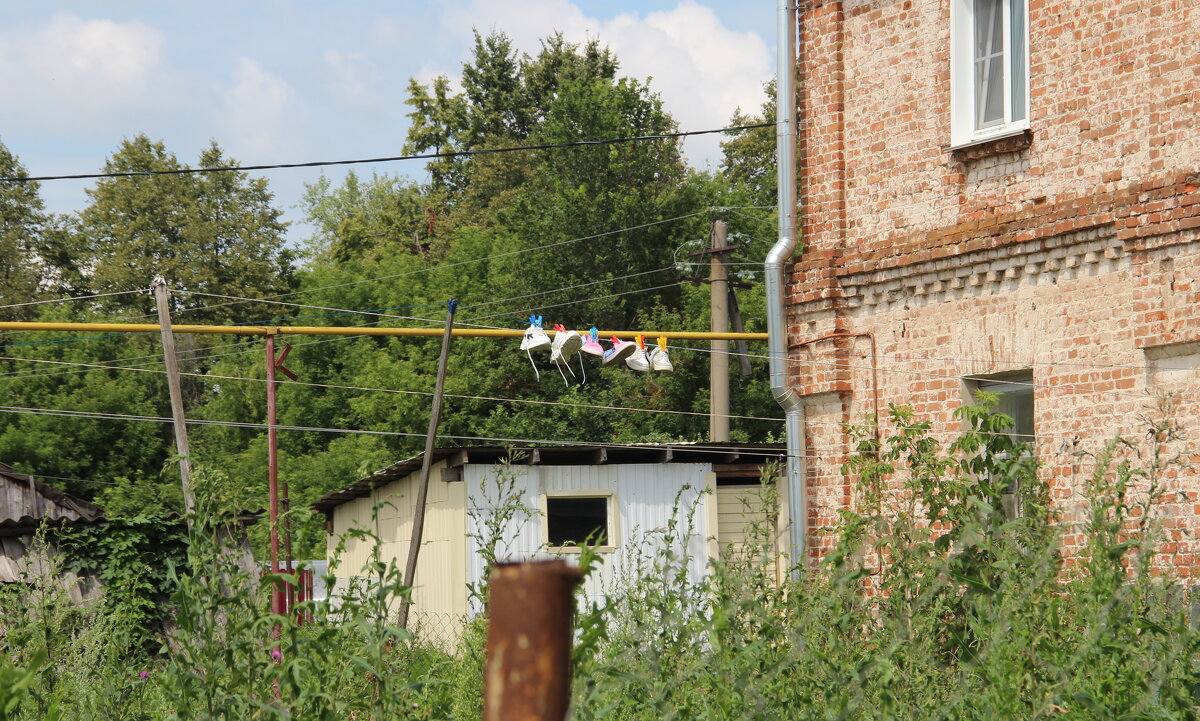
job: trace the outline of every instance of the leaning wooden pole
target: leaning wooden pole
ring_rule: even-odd
[[[409,589],[408,596],[401,606],[397,624],[402,628],[407,628],[411,601],[411,589],[413,588],[420,547],[422,540],[433,448],[441,415],[447,362],[453,336],[453,323],[458,301],[453,298],[448,301],[448,311],[443,334],[430,417],[422,463],[421,476],[415,503],[410,544],[403,583]]]
[[[156,276],[153,281],[152,288],[155,298],[160,328],[176,444],[184,503],[188,524],[192,524],[195,502],[191,482],[190,454],[178,366],[168,301],[168,290],[163,276]]]

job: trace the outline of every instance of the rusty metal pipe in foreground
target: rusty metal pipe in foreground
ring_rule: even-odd
[[[484,721],[563,721],[570,702],[570,661],[573,630],[573,590],[583,577],[580,571],[560,560],[495,565],[491,572],[488,628],[484,686]]]

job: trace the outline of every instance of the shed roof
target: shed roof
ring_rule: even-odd
[[[6,464],[0,463],[0,532],[12,533],[29,528],[36,528],[43,520],[55,523],[81,522],[88,523],[102,519],[104,511],[96,505],[41,482],[31,476],[16,471]]]
[[[465,448],[435,448],[431,454],[431,463],[449,459],[450,468],[470,464],[497,464],[510,457],[518,464],[561,466],[645,463],[705,463],[717,465],[749,464],[760,465],[773,460],[782,460],[785,453],[783,444],[771,443],[705,442],[701,443],[561,445],[523,446],[489,446]],[[372,489],[403,478],[422,467],[424,453],[397,462],[340,490],[327,494],[311,505],[317,511],[328,511],[353,499],[368,496]]]

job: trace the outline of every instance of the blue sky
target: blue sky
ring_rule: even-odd
[[[364,1],[211,0],[204,2],[126,0],[63,1],[34,3],[6,2],[0,9],[0,137],[34,175],[97,171],[123,138],[144,133],[161,140],[184,161],[191,163],[211,138],[244,164],[397,155],[407,130],[405,91],[410,76],[425,82],[441,73],[456,77],[470,50],[472,28],[507,32],[520,50],[535,51],[539,39],[558,29],[573,41],[595,36],[616,50],[624,74],[651,80],[683,130],[722,127],[736,107],[755,110],[763,99],[761,87],[774,68],[775,1],[696,0],[643,2],[587,0],[454,0],[436,3]],[[266,174],[289,221],[299,217],[293,206],[318,170],[276,170]],[[66,213],[84,206],[86,181],[57,181],[42,185],[49,209]],[[696,166],[716,162],[716,138],[689,140],[685,151]],[[407,163],[357,169],[422,177],[420,164]],[[297,225],[291,235],[298,241],[306,229]],[[336,180],[345,171],[326,170]]]

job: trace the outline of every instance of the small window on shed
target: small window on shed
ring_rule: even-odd
[[[546,503],[547,544],[552,547],[565,547],[587,543],[600,546],[611,546],[610,533],[610,506],[611,496],[547,496]]]

